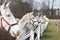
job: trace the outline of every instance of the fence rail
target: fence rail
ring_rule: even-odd
[[[25,40],[29,37],[31,38],[28,40],[42,40],[40,38],[41,34],[40,36],[41,32],[40,34],[41,29],[41,25],[37,25],[39,26],[34,30],[30,30],[32,31],[28,32],[22,36],[17,38],[16,40]],[[47,29],[46,28],[48,24],[48,22],[46,22],[44,27],[46,27],[43,29]],[[36,33],[37,34],[36,38],[34,38],[34,34]]]

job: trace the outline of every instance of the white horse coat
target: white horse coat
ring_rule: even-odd
[[[33,12],[29,12],[31,13],[28,13],[22,17],[19,21],[19,23],[18,23],[20,27],[19,32],[20,32],[20,36],[26,33],[27,29],[26,29],[27,27],[29,31],[30,30],[33,28],[32,24],[29,24],[33,22],[31,22],[31,18],[33,15],[32,16]]]
[[[2,16],[10,25],[9,24],[7,28],[7,24],[4,22],[2,22],[2,24],[6,31],[8,31],[8,30],[10,26],[11,25],[17,23],[17,22],[15,18],[10,10],[9,6],[10,2],[10,0],[7,4],[5,3],[4,2],[2,6],[1,4],[1,12]],[[11,27],[9,32],[10,32],[13,37],[16,35],[17,35],[17,34],[19,27],[18,25],[15,25]],[[4,25],[4,23],[5,23],[5,24]]]

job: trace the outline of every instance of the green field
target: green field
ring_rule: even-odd
[[[40,39],[43,40],[60,40],[60,27],[58,27],[58,33],[57,31],[57,27],[55,23],[57,22],[53,23],[54,22],[49,22],[48,26],[44,33],[44,36]],[[59,22],[59,24],[60,24],[60,23]]]

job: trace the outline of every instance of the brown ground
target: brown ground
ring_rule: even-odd
[[[0,29],[0,40],[15,40],[15,38],[11,36],[8,32],[5,31]]]

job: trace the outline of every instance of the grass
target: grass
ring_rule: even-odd
[[[57,33],[57,27],[52,23],[54,22],[49,22],[48,26],[44,33],[44,36],[40,39],[45,40],[60,40],[60,31],[58,31]],[[60,28],[58,29],[60,30]]]

